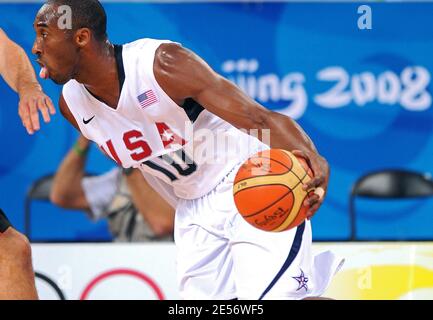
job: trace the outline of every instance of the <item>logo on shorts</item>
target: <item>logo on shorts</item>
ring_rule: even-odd
[[[303,271],[301,268],[301,272],[300,276],[296,277],[291,277],[294,279],[298,282],[298,287],[296,291],[298,291],[302,289],[303,288],[306,290],[304,291],[308,291],[308,284],[307,286],[308,281],[308,277],[305,276]]]

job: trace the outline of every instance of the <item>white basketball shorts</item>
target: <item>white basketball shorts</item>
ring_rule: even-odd
[[[277,233],[262,231],[248,224],[238,212],[234,203],[232,191],[233,182],[239,166],[236,166],[219,184],[215,189],[203,197],[192,200],[180,200],[177,208],[175,222],[175,238],[177,249],[177,269],[180,294],[183,299],[222,299],[298,299],[322,295],[330,283],[333,276],[343,263],[328,251],[313,257],[311,250],[312,240],[311,225],[308,220],[294,229]]]

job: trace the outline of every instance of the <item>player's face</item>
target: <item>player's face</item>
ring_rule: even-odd
[[[40,76],[45,79],[49,78],[58,84],[64,84],[75,76],[79,50],[73,40],[72,31],[59,27],[58,20],[57,7],[50,5],[44,5],[39,11],[34,22],[34,28],[36,32],[36,37],[32,51],[37,57],[37,61],[41,67]]]

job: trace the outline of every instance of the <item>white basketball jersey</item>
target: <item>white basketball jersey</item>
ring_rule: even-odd
[[[209,112],[192,99],[186,99],[183,106],[179,106],[164,92],[155,79],[153,71],[155,52],[160,45],[169,41],[142,39],[122,46],[116,46],[116,59],[120,77],[124,74],[124,81],[117,108],[113,109],[93,96],[83,85],[74,80],[69,81],[63,88],[63,96],[81,131],[86,138],[95,142],[112,158],[120,165],[126,168],[136,167],[161,179],[172,187],[179,198],[188,199],[199,198],[212,190],[232,168],[252,154],[268,147],[257,139],[242,132],[220,118]]]

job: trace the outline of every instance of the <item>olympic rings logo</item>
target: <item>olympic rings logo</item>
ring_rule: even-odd
[[[105,281],[111,278],[118,276],[128,276],[137,279],[143,283],[150,288],[155,295],[158,300],[164,300],[165,296],[162,290],[158,284],[151,278],[145,274],[141,272],[135,270],[129,269],[114,269],[102,273],[88,283],[82,293],[79,299],[82,300],[87,300],[90,294],[95,287]],[[53,279],[52,279],[46,275],[39,272],[35,272],[35,278],[41,280],[54,290],[59,298],[59,300],[66,300],[66,295]]]
[[[107,280],[109,278],[117,276],[129,276],[140,280],[150,287],[156,296],[160,300],[164,300],[165,297],[161,289],[153,279],[142,273],[131,269],[114,269],[109,271],[108,271],[101,274],[91,281],[85,288],[81,295],[80,300],[86,300],[93,289],[99,284],[103,281]]]

